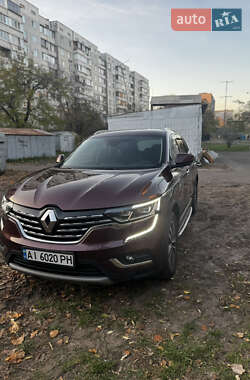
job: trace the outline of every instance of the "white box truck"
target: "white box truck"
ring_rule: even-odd
[[[138,129],[160,129],[169,128],[184,137],[190,149],[190,152],[198,159],[201,152],[202,124],[202,109],[201,104],[191,104],[193,105],[175,106],[158,110],[130,113],[123,115],[108,117],[108,130]]]

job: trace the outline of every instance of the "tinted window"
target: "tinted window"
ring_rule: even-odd
[[[165,140],[162,136],[132,135],[102,136],[98,135],[87,140],[79,146],[65,162],[62,167],[65,168],[107,169],[143,169],[160,167],[164,161],[165,155]]]

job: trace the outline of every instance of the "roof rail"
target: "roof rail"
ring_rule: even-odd
[[[94,135],[95,135],[103,133],[108,132],[108,130],[99,130],[95,132]]]

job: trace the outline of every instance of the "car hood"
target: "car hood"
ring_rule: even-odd
[[[82,210],[106,208],[123,206],[147,201],[160,195],[165,191],[167,184],[166,180],[160,175],[161,170],[148,170],[124,172],[112,171],[104,171],[104,172],[89,170],[62,169],[52,167],[36,173],[22,180],[7,192],[7,198],[16,203],[28,207],[36,208],[40,209],[46,206],[56,206],[63,210]]]

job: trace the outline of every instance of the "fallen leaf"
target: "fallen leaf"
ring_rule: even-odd
[[[233,297],[235,301],[236,300],[240,300],[241,297],[239,295],[235,295],[237,296]]]
[[[33,356],[31,355],[26,357],[25,356],[24,360],[28,360],[32,359]]]
[[[58,336],[59,332],[59,330],[54,330],[50,331],[50,334],[49,334],[51,338],[54,338]]]
[[[18,323],[13,320],[15,319],[11,319],[11,327],[9,329],[10,332],[14,334],[16,334],[18,332],[19,328],[19,327]]]
[[[6,316],[4,315],[3,314],[0,318],[0,324],[4,324],[6,321]]]
[[[130,357],[131,352],[127,350],[123,352],[123,355],[120,360],[122,361],[128,357],[129,355]]]
[[[183,297],[185,300],[190,300],[190,296],[187,296],[187,295]]]
[[[191,292],[187,290],[184,290],[184,294],[190,294]]]
[[[167,363],[167,361],[163,359],[160,363],[161,368],[162,367],[166,367]]]
[[[48,343],[51,350],[53,351],[54,350],[52,345],[50,341],[49,343]]]
[[[207,326],[206,325],[202,325],[201,328],[203,331],[207,331]]]
[[[241,339],[244,337],[244,333],[240,332],[238,332],[234,335]]]
[[[62,345],[63,343],[63,339],[59,339],[57,342],[58,345]]]
[[[115,331],[111,330],[107,332],[107,335],[109,335],[113,333]]]
[[[94,348],[87,350],[91,353],[96,354],[97,352],[98,351]]]
[[[161,350],[162,351],[165,349],[163,347],[159,345],[158,347],[157,345],[157,349]]]
[[[15,320],[20,318],[23,314],[24,313],[12,312],[7,312],[8,318],[13,319]]]
[[[97,333],[98,332],[102,330],[102,326],[100,325],[99,324],[96,328]]]
[[[23,333],[23,335],[16,339],[12,339],[11,342],[13,345],[19,345],[23,343],[25,335]]]
[[[239,305],[231,304],[228,306],[231,308],[235,308],[240,309],[240,306]]]
[[[180,336],[180,333],[170,333],[169,335],[171,340],[173,341],[174,339],[174,337],[179,336]]]
[[[14,351],[4,360],[11,363],[19,363],[23,360],[25,356],[25,352],[22,350],[18,351]]]
[[[37,335],[39,331],[38,330],[34,330],[30,335],[31,340],[32,339]]]
[[[129,337],[125,335],[126,336],[121,337],[126,340],[127,340],[131,339]]]
[[[242,375],[245,371],[245,370],[241,364],[233,364],[229,366],[231,367],[231,368],[234,373],[238,375]]]
[[[163,341],[163,339],[161,335],[155,335],[154,338],[153,337],[155,343],[158,343]]]
[[[4,334],[4,331],[6,330],[2,329],[0,331],[0,338],[2,338]]]
[[[109,318],[109,315],[105,313],[103,313],[102,316],[104,318]]]
[[[67,336],[66,335],[63,339],[65,344],[68,344],[69,342],[69,337]]]

